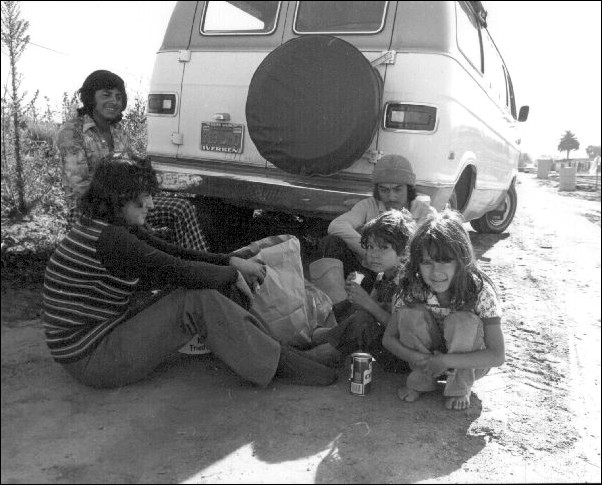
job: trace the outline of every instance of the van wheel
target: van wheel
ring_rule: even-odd
[[[517,195],[514,183],[509,189],[503,202],[498,208],[485,214],[481,218],[470,221],[471,226],[479,233],[489,233],[498,234],[504,232],[513,220],[517,206]]]

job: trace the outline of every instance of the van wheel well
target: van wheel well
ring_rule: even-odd
[[[481,218],[469,221],[471,225],[478,233],[489,234],[500,234],[505,231],[513,220],[517,207],[517,194],[514,180],[507,192],[505,197],[501,204],[494,210],[486,213]]]
[[[473,166],[469,166],[464,169],[453,190],[448,203],[451,208],[461,212],[465,209],[475,185],[476,172]]]

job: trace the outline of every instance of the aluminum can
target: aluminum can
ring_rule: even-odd
[[[372,374],[372,367],[373,357],[368,353],[360,352],[352,353],[351,360],[350,391],[353,394],[363,396],[369,393],[371,388]]]

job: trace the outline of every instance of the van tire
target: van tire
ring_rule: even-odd
[[[383,84],[380,74],[355,46],[334,36],[322,35],[310,35],[292,39],[270,52],[257,68],[250,83],[245,110],[249,135],[262,156],[282,170],[299,175],[330,175],[349,167],[364,154],[370,146],[379,126]]]
[[[503,212],[497,209],[484,214],[481,218],[470,221],[471,226],[479,233],[488,234],[498,234],[504,232],[512,222],[517,208],[517,193],[514,183],[508,190],[505,198],[503,202],[505,205]]]

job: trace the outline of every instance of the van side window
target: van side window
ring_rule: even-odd
[[[471,8],[466,4],[469,2],[457,2],[456,14],[457,34],[457,42],[460,50],[468,60],[478,71],[483,72],[483,64],[482,66],[480,29],[474,13]]]
[[[484,58],[484,73],[486,82],[490,89],[490,93],[496,102],[502,106],[508,106],[508,98],[507,93],[506,78],[503,61],[495,45],[488,32],[484,30],[482,30]]]
[[[509,73],[507,69],[505,68],[506,77],[507,81],[508,89],[509,105],[511,112],[512,115],[514,119],[517,119],[516,104],[513,86],[511,78]]]
[[[374,33],[380,31],[384,24],[386,9],[389,2],[381,1],[360,2],[354,1],[299,1],[295,15],[294,28],[295,33]]]
[[[201,33],[208,35],[215,35],[235,33],[246,34],[271,34],[275,29],[281,1],[207,1],[201,26]]]

